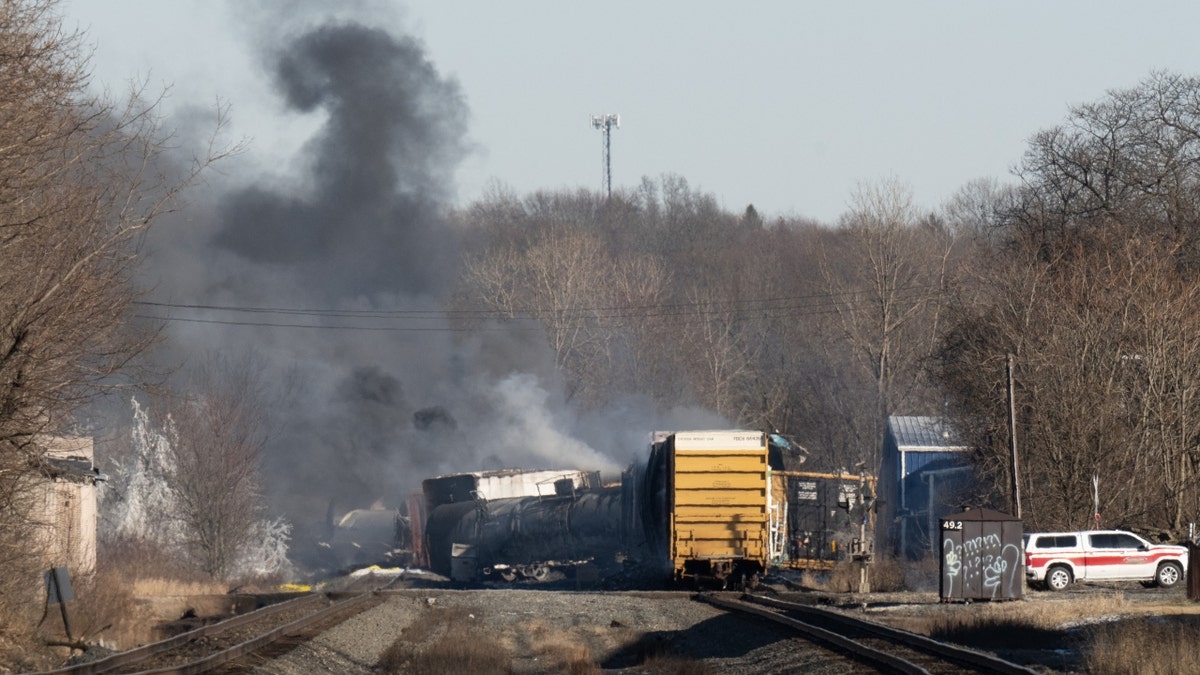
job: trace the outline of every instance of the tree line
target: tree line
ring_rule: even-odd
[[[514,194],[500,188],[450,214],[465,260],[446,313],[465,330],[514,319],[533,322],[578,406],[600,408],[634,395],[658,408],[700,405],[741,426],[778,430],[807,448],[809,468],[879,467],[884,421],[892,413],[950,417],[973,448],[982,486],[963,502],[1009,509],[1010,431],[1005,365],[1015,363],[1015,419],[1027,529],[1076,528],[1095,522],[1091,488],[1096,480],[1103,523],[1181,533],[1200,513],[1200,329],[1200,228],[1200,79],[1155,72],[1140,83],[1071,109],[1064,122],[1033,135],[1010,183],[975,180],[937,210],[922,210],[899,177],[861,186],[836,224],[761,215],[752,205],[732,212],[676,174],[652,178],[608,196],[585,190]],[[33,531],[31,479],[43,471],[44,437],[77,429],[75,412],[100,392],[137,381],[128,368],[157,336],[132,329],[133,271],[145,231],[223,151],[214,150],[193,165],[163,172],[167,141],[154,110],[136,95],[121,106],[91,95],[78,36],[63,31],[52,0],[0,3],[0,318],[0,561],[7,570],[35,569],[27,544]],[[240,408],[218,372],[205,371],[206,390],[176,398],[175,430],[211,429],[214,417],[248,422],[222,425],[238,437],[189,448],[187,433],[174,437],[181,462],[222,461],[225,467],[247,466],[247,495],[262,488],[252,470],[261,440],[250,399]],[[216,552],[201,564],[213,576],[226,573],[230,540],[211,541],[224,525],[199,522],[187,542]],[[24,577],[13,572],[0,581],[0,604],[25,596]],[[229,506],[235,516],[256,508],[253,500]],[[179,500],[206,499],[207,483]]]
[[[846,213],[832,226],[796,218],[763,219],[752,206],[733,214],[679,176],[667,175],[606,196],[585,190],[514,195],[499,188],[455,214],[468,256],[453,308],[537,321],[579,404],[601,406],[633,391],[660,406],[699,404],[740,425],[779,430],[807,447],[812,468],[830,471],[859,463],[878,468],[885,420],[892,414],[936,415],[950,418],[973,447],[982,487],[961,496],[962,504],[1012,509],[1007,363],[1013,357],[1023,515],[1029,528],[1082,527],[1095,523],[1095,496],[1099,496],[1101,523],[1181,534],[1200,514],[1198,476],[1200,401],[1196,317],[1200,199],[1200,80],[1170,73],[1153,73],[1135,86],[1070,109],[1065,122],[1033,135],[1010,183],[976,179],[936,210],[920,210],[899,178],[859,186]]]

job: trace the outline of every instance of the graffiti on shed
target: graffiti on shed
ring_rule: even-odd
[[[944,601],[982,599],[992,600],[1021,598],[1024,586],[1024,561],[1022,551],[1022,522],[1011,515],[985,509],[978,509],[943,517],[941,524],[940,596]]]

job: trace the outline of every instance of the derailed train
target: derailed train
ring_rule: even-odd
[[[492,575],[509,581],[521,578],[543,579],[558,567],[571,571],[586,563],[603,575],[631,568],[660,579],[690,579],[751,584],[771,565],[794,560],[798,541],[811,541],[813,532],[795,530],[787,508],[797,472],[781,471],[772,483],[772,460],[780,451],[769,435],[747,429],[660,433],[653,439],[647,460],[630,466],[615,484],[601,484],[598,473],[579,471],[509,471],[456,474],[427,479],[409,504],[415,553],[431,570],[461,581]]]

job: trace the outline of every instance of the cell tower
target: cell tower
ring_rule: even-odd
[[[600,115],[592,115],[590,119],[592,127],[603,131],[603,182],[607,196],[611,198],[611,131],[615,128],[619,128],[620,122],[620,114],[604,114]]]

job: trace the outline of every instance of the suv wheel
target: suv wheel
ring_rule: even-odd
[[[1156,573],[1155,580],[1158,586],[1162,588],[1170,588],[1175,586],[1182,579],[1183,575],[1182,570],[1178,563],[1172,562],[1167,562],[1160,565]]]
[[[1057,565],[1050,568],[1047,573],[1045,579],[1045,583],[1047,588],[1052,591],[1059,591],[1063,590],[1072,583],[1072,575],[1069,569],[1061,565]]]

